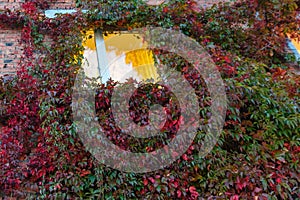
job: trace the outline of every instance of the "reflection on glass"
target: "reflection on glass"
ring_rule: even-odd
[[[300,40],[296,39],[291,39],[291,35],[288,34],[288,37],[290,41],[288,41],[288,45],[294,53],[297,59],[300,59]]]
[[[83,65],[84,70],[87,77],[94,77],[96,78],[100,76],[100,74],[98,68],[97,52],[96,49],[95,38],[94,31],[87,31],[86,33],[86,37],[84,38],[83,45],[85,49],[83,53],[84,58]]]
[[[292,39],[291,41],[293,45],[294,45],[300,55],[300,41],[295,40],[297,39]]]
[[[102,55],[99,57],[97,57],[97,50],[99,54],[99,50],[95,46],[100,47],[96,45],[95,39],[98,43],[100,38],[95,38],[95,35],[93,31],[88,31],[86,34],[86,38],[83,43],[84,48],[85,46],[84,55],[84,61],[83,66],[88,77],[97,77],[101,75],[103,82],[106,82],[109,77],[116,81],[124,82],[128,78],[132,77],[138,81],[151,79],[156,80],[158,79],[158,75],[155,67],[153,55],[152,51],[147,49],[147,44],[143,42],[142,38],[137,35],[129,33],[115,34],[114,33],[105,35],[102,39],[105,44],[105,49],[106,55]],[[101,66],[101,58],[105,56],[108,62],[108,66]],[[100,61],[100,68],[98,65],[98,58]]]

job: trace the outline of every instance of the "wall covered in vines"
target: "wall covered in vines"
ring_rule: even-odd
[[[0,12],[0,27],[21,30],[21,40],[24,50],[16,76],[1,83],[0,93],[2,131],[0,137],[0,196],[16,196],[51,199],[97,198],[102,199],[204,199],[218,197],[222,199],[293,199],[300,198],[299,177],[299,155],[300,151],[299,118],[299,78],[294,70],[296,63],[293,56],[285,52],[285,43],[286,33],[293,33],[296,38],[300,19],[296,18],[299,2],[293,0],[275,1],[242,1],[232,5],[226,4],[213,7],[207,10],[198,10],[194,1],[176,0],[157,6],[150,6],[140,0],[126,1],[77,1],[78,9],[77,13],[60,15],[52,19],[46,18],[42,10],[48,7],[46,1],[26,1],[20,10]],[[200,131],[186,153],[170,166],[164,169],[149,173],[141,174],[121,172],[99,164],[85,148],[78,136],[72,119],[71,98],[75,77],[82,64],[82,42],[86,31],[99,28],[107,32],[133,29],[148,26],[156,26],[180,31],[200,43],[210,54],[217,66],[225,83],[228,103],[224,128],[216,146],[205,158],[199,158],[198,153],[199,146],[198,141],[206,134]],[[199,98],[208,94],[200,72],[195,72],[188,63],[173,55],[165,52],[156,51],[163,61],[183,74],[195,90],[203,107],[210,105],[209,99]],[[107,85],[101,84],[96,96],[98,114],[109,109],[110,96],[114,86],[114,81]],[[129,149],[126,142],[116,139],[119,133],[111,130],[110,135],[112,141]],[[150,141],[138,150],[155,148]],[[203,116],[210,116],[204,108]],[[82,12],[81,8],[88,9],[87,13]]]

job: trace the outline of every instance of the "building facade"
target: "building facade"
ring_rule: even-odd
[[[3,29],[0,29],[0,76],[2,76],[6,74],[12,74],[16,72],[19,61],[20,63],[20,58],[22,54],[22,47],[20,46],[20,42],[21,34],[20,30],[5,29],[1,28]],[[22,4],[27,0],[0,0],[0,11],[8,9],[13,10],[17,10],[21,9]],[[51,9],[70,9],[75,7],[75,0],[58,0],[54,2],[56,3],[51,3],[50,6]]]
[[[20,46],[21,30],[5,29],[1,28],[0,31],[0,76],[7,74],[13,74],[16,72],[19,61],[20,63],[20,58],[22,54],[22,46]],[[56,0],[52,2],[54,3],[50,3],[50,8],[48,9],[55,10],[73,10],[76,6],[76,0]],[[0,11],[7,9],[13,10],[17,10],[21,9],[22,4],[26,2],[26,0],[0,0]],[[211,6],[217,3],[231,0],[197,0],[198,6],[206,8]],[[299,56],[300,46],[295,45],[291,41],[288,46],[295,54]],[[149,4],[154,4],[161,1],[155,0],[148,0]]]
[[[16,72],[19,61],[20,63],[20,58],[22,54],[22,46],[20,46],[20,42],[21,34],[20,30],[4,29],[0,29],[0,76],[7,74],[13,74]],[[55,3],[50,3],[50,9],[64,10],[75,9],[75,0],[56,0]],[[21,9],[22,4],[27,0],[0,0],[0,11],[5,9],[16,10]],[[198,5],[204,7],[208,7],[223,0],[198,0]],[[152,1],[154,0],[149,0]]]

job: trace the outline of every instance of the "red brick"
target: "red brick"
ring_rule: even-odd
[[[19,30],[0,30],[0,75],[11,73],[15,72],[18,65],[19,59],[22,53],[22,49],[19,43],[19,40],[21,36],[21,34]]]

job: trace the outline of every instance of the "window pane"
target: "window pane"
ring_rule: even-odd
[[[288,41],[288,45],[291,49],[295,55],[297,59],[300,59],[300,41],[297,39],[291,39],[291,35],[289,34],[288,33],[288,37],[290,41]]]
[[[132,77],[139,81],[149,79],[158,80],[158,75],[154,63],[154,59],[152,51],[147,49],[147,44],[143,42],[142,38],[135,34],[127,33],[117,33],[107,34],[103,36],[102,40],[104,40],[105,45],[105,49],[106,55],[101,55],[97,57],[97,52],[99,54],[100,50],[96,48],[104,48],[97,43],[101,43],[101,38],[97,38],[92,30],[87,33],[86,39],[83,45],[85,46],[84,57],[85,57],[84,68],[87,76],[92,77],[96,77],[101,74],[102,81],[106,81],[110,77],[116,81],[124,82],[128,78]],[[103,65],[103,60],[107,60],[108,66]],[[98,71],[98,62],[97,58],[100,60],[100,66]],[[105,56],[107,58],[102,58]],[[99,69],[101,73],[99,74]]]
[[[95,36],[94,31],[87,31],[83,43],[83,45],[85,49],[83,54],[84,56],[83,68],[84,68],[87,77],[99,77],[100,75],[98,68],[97,51],[96,52]]]

